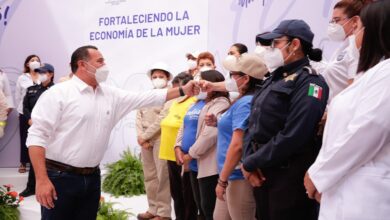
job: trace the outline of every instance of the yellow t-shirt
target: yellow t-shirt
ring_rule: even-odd
[[[177,100],[170,106],[168,115],[160,122],[161,128],[161,141],[160,145],[159,158],[166,160],[176,161],[175,157],[174,148],[178,131],[181,126],[183,122],[184,117],[190,105],[196,101],[196,97],[191,97],[184,101],[184,102],[179,103]]]

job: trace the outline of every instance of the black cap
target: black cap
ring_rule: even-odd
[[[51,64],[45,63],[44,62],[43,66],[42,66],[39,68],[35,69],[35,72],[42,73],[51,72],[49,73],[54,73],[54,68]]]
[[[256,36],[256,40],[258,40],[261,44],[265,44],[265,45],[274,39],[277,38],[284,36],[287,36],[300,39],[311,45],[314,37],[314,35],[310,28],[306,22],[302,20],[283,20],[273,31],[265,34],[263,34]]]

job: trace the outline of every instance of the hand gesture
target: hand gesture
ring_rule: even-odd
[[[211,82],[204,80],[199,80],[199,85],[202,91],[205,92],[212,92],[214,89],[214,84]]]
[[[198,86],[198,82],[197,82],[193,80],[189,81],[186,85],[185,84],[182,88],[185,94],[185,95],[189,96],[193,96],[198,95],[200,91],[200,87]]]
[[[317,191],[317,190],[308,173],[306,172],[304,179],[304,185],[306,189],[306,192],[309,198],[311,199],[315,199],[315,195]]]
[[[226,192],[226,189],[218,184],[217,183],[216,190],[215,188],[217,198],[222,201],[225,201],[224,196]]]
[[[175,153],[176,161],[177,165],[183,165],[184,161],[183,156],[184,158],[184,154],[181,150],[180,147],[175,147]]]
[[[207,126],[216,127],[217,125],[217,117],[213,114],[206,114],[205,118],[205,122]]]
[[[36,187],[36,200],[43,206],[48,209],[54,208],[54,200],[57,200],[57,194],[55,189],[51,181],[48,178],[42,181],[40,180],[37,180]]]

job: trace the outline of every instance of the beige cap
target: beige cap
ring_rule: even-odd
[[[263,79],[265,74],[269,71],[268,70],[264,62],[258,55],[245,53],[240,56],[241,57],[236,58],[235,56],[230,55],[222,62],[225,69],[226,69],[233,72],[241,72],[253,77],[257,79]]]

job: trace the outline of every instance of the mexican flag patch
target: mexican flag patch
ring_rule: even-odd
[[[310,84],[308,92],[308,96],[311,96],[316,98],[320,100],[321,100],[322,96],[322,87],[321,87],[315,84],[311,83]]]

